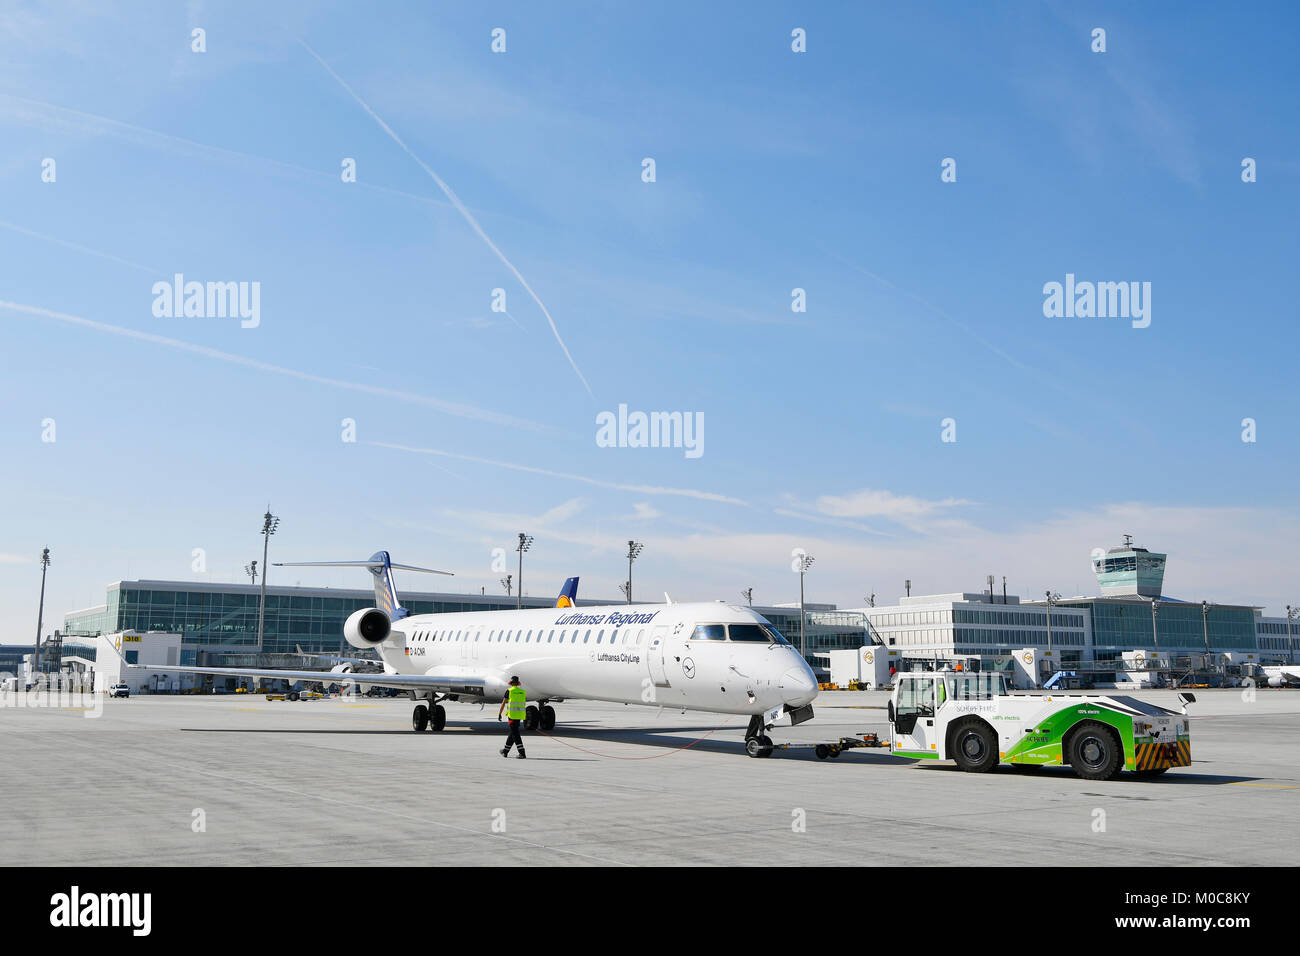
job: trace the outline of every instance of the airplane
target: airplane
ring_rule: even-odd
[[[518,675],[530,701],[524,727],[550,733],[558,722],[553,704],[575,699],[749,716],[744,748],[751,757],[769,757],[774,745],[765,732],[782,712],[796,725],[810,718],[819,687],[811,667],[770,622],[749,608],[717,602],[576,607],[578,577],[567,579],[554,608],[412,615],[401,606],[393,579],[393,569],[439,574],[451,572],[393,563],[387,550],[361,561],[287,562],[275,566],[365,568],[372,574],[376,605],[353,612],[342,627],[345,640],[354,648],[378,652],[384,674],[334,674],[335,682],[408,690],[416,701],[412,715],[412,731],[442,731],[447,723],[444,702],[495,703],[504,699],[511,676]],[[323,672],[265,668],[149,665],[147,670],[320,682]]]
[[[1268,687],[1277,688],[1285,686],[1300,686],[1300,666],[1292,665],[1283,665],[1279,666],[1265,666],[1261,667]]]

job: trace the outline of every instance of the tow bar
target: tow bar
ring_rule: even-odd
[[[830,743],[791,743],[773,744],[773,750],[780,750],[812,749],[816,755],[818,759],[837,758],[843,751],[862,748],[886,748],[888,744],[881,741],[877,733],[862,733],[855,736],[839,738],[838,742]]]

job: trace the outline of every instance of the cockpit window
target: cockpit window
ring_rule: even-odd
[[[764,630],[768,632],[776,643],[785,645],[789,645],[790,643],[775,627],[769,624],[762,625]]]
[[[771,643],[772,639],[766,631],[758,624],[732,624],[728,626],[730,639],[733,641]]]
[[[697,626],[692,636],[692,640],[726,641],[726,629],[724,624],[702,624]]]

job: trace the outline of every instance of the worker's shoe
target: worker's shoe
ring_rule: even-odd
[[[522,747],[518,752],[518,759],[525,759],[526,755]]]
[[[509,754],[509,748],[507,747],[500,751],[501,755],[508,758]]]

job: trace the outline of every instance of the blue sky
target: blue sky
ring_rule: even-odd
[[[798,599],[791,548],[816,555],[808,599],[850,605],[895,599],[906,576],[921,591],[979,590],[987,573],[1006,575],[1013,594],[1092,592],[1088,553],[1128,534],[1171,556],[1166,590],[1181,598],[1300,604],[1296,572],[1295,216],[1300,184],[1295,9],[1266,3],[1249,16],[1208,4],[996,4],[960,9],[894,4],[423,5],[274,4],[25,4],[0,14],[0,306],[1,398],[0,641],[32,639],[41,546],[53,549],[46,622],[102,599],[106,582],[125,577],[230,580],[260,551],[259,518],[268,500],[284,521],[274,549],[284,559],[356,558],[384,546],[399,560],[455,569],[454,588],[499,590],[491,553],[525,530],[537,538],[524,570],[527,593],[549,593],[578,573],[586,595],[616,596],[628,537],[647,544],[636,573],[639,595],[733,599],[747,585],[764,604]],[[1136,330],[1123,318],[1044,318],[1042,285],[1065,277],[1152,283],[1151,327]],[[180,272],[189,280],[260,282],[262,321],[154,317],[152,284]],[[702,414],[705,452],[596,446],[595,416],[619,406]],[[273,572],[273,582],[361,586],[348,572]],[[528,283],[555,321],[557,336],[510,266]],[[1258,161],[1258,182],[1241,182],[1242,157]],[[490,310],[493,288],[505,289],[509,316]],[[1107,52],[1090,51],[1092,28],[1107,30]],[[957,182],[939,181],[944,157],[957,160]],[[790,51],[793,28],[807,30],[807,53]],[[791,289],[806,289],[807,312],[791,312]],[[206,30],[206,53],[190,52],[192,28]],[[357,183],[340,181],[343,158],[356,159]],[[357,442],[341,441],[341,419],[356,419]],[[1242,442],[1242,418],[1256,419],[1257,442]],[[956,420],[956,442],[941,442],[942,419]],[[506,30],[506,53],[489,49],[496,27]],[[656,160],[656,182],[642,182],[643,158]],[[44,158],[56,160],[56,182],[41,181]]]

